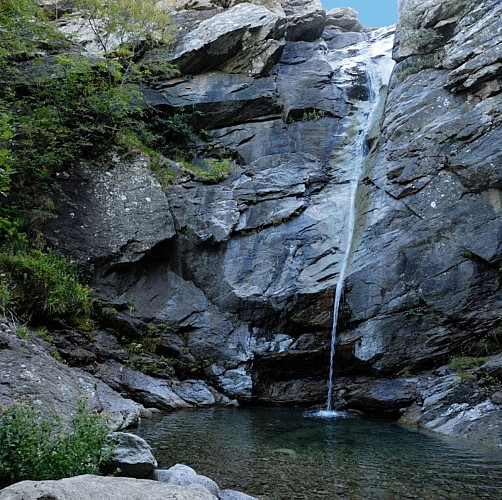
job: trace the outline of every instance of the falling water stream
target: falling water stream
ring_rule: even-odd
[[[346,65],[332,68],[341,72],[343,78],[350,79],[362,69],[366,75],[368,92],[368,100],[361,103],[360,117],[362,117],[361,130],[354,144],[352,153],[353,161],[353,176],[350,182],[350,193],[346,226],[344,238],[344,252],[341,261],[333,308],[333,318],[331,335],[330,366],[328,382],[328,394],[326,411],[319,412],[319,416],[328,417],[335,417],[340,414],[332,410],[334,364],[335,360],[336,348],[338,341],[337,328],[340,304],[346,276],[352,253],[355,228],[358,187],[364,172],[368,154],[367,139],[376,117],[381,108],[379,104],[382,97],[381,89],[388,84],[393,64],[391,56],[393,41],[393,28],[382,28],[373,32],[367,40],[359,44],[356,48],[358,55],[346,59]]]

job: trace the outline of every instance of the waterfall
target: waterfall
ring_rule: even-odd
[[[356,203],[359,184],[364,174],[368,154],[367,139],[372,128],[382,107],[380,101],[386,96],[381,94],[381,89],[388,84],[394,63],[391,58],[394,30],[393,26],[373,31],[367,40],[363,41],[354,49],[358,55],[343,60],[342,66],[333,67],[341,76],[342,81],[351,81],[355,72],[364,70],[368,84],[368,100],[359,102],[361,110],[359,114],[361,121],[361,130],[353,146],[352,155],[354,164],[352,177],[349,185],[350,192],[346,228],[343,240],[344,251],[340,265],[340,270],[335,292],[332,323],[327,405],[325,414],[336,414],[332,409],[334,365],[336,348],[338,342],[337,327],[340,303],[344,287],[344,283],[352,255],[357,211]]]

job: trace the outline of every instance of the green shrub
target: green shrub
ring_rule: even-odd
[[[184,161],[180,162],[183,166],[184,169],[194,175],[197,180],[204,181],[219,181],[224,179],[235,170],[234,162],[228,158],[207,158],[203,160],[203,168],[197,166],[192,163]]]
[[[481,357],[459,356],[455,356],[450,358],[448,365],[453,370],[458,372],[475,366],[483,364],[489,358],[485,357]]]
[[[24,480],[39,480],[56,479],[83,474],[98,474],[101,465],[109,459],[112,451],[107,440],[109,429],[106,421],[103,417],[85,410],[85,403],[81,402],[77,408],[76,415],[68,429],[64,427],[60,417],[46,418],[31,402],[18,402],[4,409],[0,415],[0,488]]]
[[[398,82],[401,82],[405,80],[410,76],[428,68],[432,68],[434,64],[434,58],[430,55],[423,55],[421,56],[412,56],[405,60],[399,63],[396,68],[395,76]]]
[[[38,250],[16,251],[12,252],[5,250],[0,252],[0,272],[2,276],[3,290],[9,290],[9,304],[26,318],[30,315],[64,317],[90,314],[91,309],[91,300],[88,288],[79,282],[77,270],[74,266],[52,252],[44,253]]]

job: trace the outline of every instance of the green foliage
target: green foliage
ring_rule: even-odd
[[[143,48],[168,41],[172,30],[169,16],[157,9],[153,0],[78,0],[74,2],[102,45],[106,58],[90,60],[74,52],[48,57],[37,52],[37,45],[43,42],[44,48],[61,46],[62,36],[47,19],[34,0],[2,0],[0,7],[0,69],[5,66],[12,70],[0,77],[0,194],[9,194],[0,204],[0,236],[12,240],[20,239],[41,240],[37,232],[47,218],[51,216],[53,207],[47,207],[55,174],[81,158],[97,152],[101,148],[118,143],[118,133],[140,121],[144,107],[140,93],[131,85],[147,80],[152,72],[151,68],[137,66],[136,57]],[[18,66],[17,61],[29,60],[29,66]],[[175,72],[173,68],[165,67],[158,72]]]
[[[321,118],[327,115],[325,110],[311,109],[309,110],[304,112],[302,119],[304,121],[317,121]]]
[[[184,161],[180,162],[183,166],[184,169],[194,175],[196,179],[203,181],[219,181],[224,179],[236,168],[232,160],[228,158],[207,158],[202,160],[203,168],[199,167],[190,162]]]
[[[44,326],[40,326],[35,328],[36,333],[43,339],[51,344],[54,340],[53,336],[50,334],[48,329]]]
[[[459,356],[455,356],[450,358],[448,365],[451,369],[458,372],[472,367],[480,365],[487,361],[488,357],[481,357]]]
[[[25,325],[17,325],[15,328],[14,333],[20,338],[24,340],[27,340],[31,338],[31,334],[27,326]]]
[[[109,306],[105,306],[107,307],[103,307],[100,312],[102,317],[110,319],[110,318],[114,318],[118,313],[117,309],[113,307]]]
[[[442,36],[437,33],[432,29],[428,28],[420,28],[413,30],[405,31],[403,38],[403,42],[419,53],[430,53],[437,47],[438,43],[442,40]]]
[[[0,5],[0,69],[6,72],[10,72],[9,62],[24,59],[33,56],[40,41],[50,40],[49,48],[57,48],[65,45],[64,37],[48,22],[43,10],[39,6],[36,0],[1,0]]]
[[[0,101],[0,196],[5,195],[10,189],[11,177],[15,172],[13,167],[10,148],[13,135],[11,123],[12,115],[6,111],[4,103]]]
[[[52,252],[44,253],[37,250],[22,250],[10,251],[4,248],[0,253],[0,272],[2,277],[3,289],[7,289],[9,294],[9,304],[25,316],[29,317],[33,314],[40,316],[49,316],[64,317],[90,313],[91,301],[88,288],[82,285],[79,281],[76,268]]]
[[[421,71],[432,67],[434,63],[434,58],[429,55],[423,55],[421,56],[412,56],[403,61],[399,63],[396,69],[395,76],[398,81],[401,82],[407,79],[408,77]]]
[[[480,385],[484,387],[486,393],[488,394],[492,394],[502,389],[502,381],[492,376],[486,375],[479,380]]]
[[[0,415],[0,488],[24,480],[37,480],[58,479],[83,474],[99,474],[100,466],[110,458],[112,450],[107,440],[109,430],[106,420],[94,413],[86,412],[84,402],[79,404],[74,418],[69,428],[64,427],[60,417],[47,418],[38,410],[32,402],[18,402],[3,409]]]
[[[417,307],[419,308],[410,309],[404,312],[404,316],[407,318],[423,316],[424,314],[424,308],[422,307]]]
[[[466,249],[462,249],[462,250],[460,253],[460,255],[464,258],[468,259],[472,259],[474,256],[474,255],[471,251]]]
[[[4,273],[0,273],[0,315],[5,316],[7,308],[11,305],[13,299],[11,291],[11,286],[8,280],[6,275]]]
[[[112,52],[117,45],[122,49],[119,53],[122,57],[132,58],[145,42],[166,43],[172,39],[171,19],[168,15],[157,8],[155,0],[109,0],[105,2],[101,0],[74,0],[74,4],[95,35],[105,54]]]
[[[194,127],[191,125],[187,115],[182,111],[172,114],[165,114],[159,111],[154,110],[150,110],[145,116],[143,121],[138,121],[132,125],[130,132],[132,136],[136,138],[136,147],[143,146],[143,151],[149,153],[154,152],[168,158],[173,158],[179,161],[193,161],[194,153],[191,144],[197,137]]]
[[[464,353],[476,357],[490,356],[502,352],[502,327],[494,327],[494,328],[484,335],[484,336],[464,347]]]

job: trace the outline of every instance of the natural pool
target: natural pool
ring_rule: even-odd
[[[223,488],[237,489],[264,499],[415,499],[502,499],[502,449],[474,445],[463,440],[421,433],[389,423],[355,417],[330,419],[307,417],[304,410],[287,408],[275,409],[237,408],[178,411],[159,418],[144,421],[136,432],[150,443],[161,468],[167,468],[177,463],[183,463],[212,478]]]

